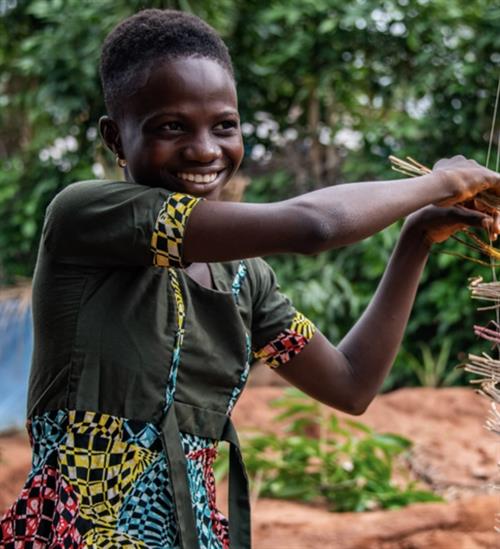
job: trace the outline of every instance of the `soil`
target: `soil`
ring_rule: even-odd
[[[500,548],[500,534],[495,531],[495,517],[500,511],[500,498],[491,487],[498,479],[499,438],[482,427],[489,410],[489,402],[467,388],[427,389],[402,389],[378,397],[365,414],[356,418],[381,432],[397,433],[409,438],[415,443],[409,462],[414,473],[427,487],[432,487],[445,497],[446,503],[415,504],[399,510],[358,513],[331,513],[324,506],[261,498],[253,506],[253,545],[255,549],[396,549],[471,549]],[[0,436],[0,513],[14,501],[29,471],[31,456],[27,437],[20,432]],[[244,393],[233,414],[239,430],[254,428],[283,432],[283,425],[272,420],[276,413],[268,404],[283,393],[283,387],[264,386],[254,383]],[[221,501],[226,491],[222,485],[219,494]]]

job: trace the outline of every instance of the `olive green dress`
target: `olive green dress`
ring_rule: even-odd
[[[33,468],[20,496],[0,522],[1,547],[116,548],[250,549],[250,522],[246,476],[230,414],[244,386],[254,357],[262,358],[274,367],[284,364],[302,350],[314,333],[314,327],[280,292],[273,272],[261,258],[210,264],[215,289],[206,289],[183,272],[182,247],[184,230],[199,199],[186,195],[124,182],[88,181],[72,184],[54,199],[47,212],[34,280],[33,297],[35,344],[29,391],[28,427],[33,445]],[[230,443],[229,521],[217,510],[212,466],[220,440]]]

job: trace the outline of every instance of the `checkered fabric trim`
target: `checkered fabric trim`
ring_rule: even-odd
[[[177,329],[173,347],[169,377],[167,384],[165,411],[173,403],[177,379],[177,374],[180,362],[180,357],[184,335],[185,318],[186,316],[184,300],[181,286],[178,275],[175,269],[169,269],[169,279],[173,291],[176,304],[177,324]]]
[[[172,491],[168,475],[168,466],[164,455],[159,455],[137,480],[134,486],[125,499],[121,508],[118,519],[117,527],[119,531],[127,533],[143,541],[146,547],[174,547],[177,537],[177,526]]]
[[[182,262],[182,246],[185,228],[190,215],[193,209],[201,199],[180,193],[173,193],[168,197],[158,215],[152,236],[151,243],[151,249],[154,255],[153,264],[160,267],[176,267],[181,268],[185,266]]]
[[[215,441],[211,439],[202,437],[188,433],[181,432],[181,442],[183,450],[187,457],[200,450],[207,450],[211,449],[215,447]]]
[[[60,410],[48,412],[40,416],[37,416],[28,422],[27,427],[33,452],[32,469],[32,474],[34,474],[45,464],[49,458],[50,454],[54,452],[62,441],[66,433],[67,423],[67,412]]]
[[[179,549],[177,522],[165,455],[162,449],[158,429],[154,424],[86,411],[61,411],[47,413],[32,419],[30,425],[32,441],[38,449],[37,471],[32,472],[18,500],[0,521],[0,547],[7,549],[29,548],[78,549],[144,548],[151,549]],[[200,546],[209,549],[227,549],[227,519],[215,508],[215,488],[212,466],[216,453],[214,440],[181,433],[181,441],[187,458],[189,478]]]
[[[61,477],[61,487],[59,491],[59,498],[56,505],[56,510],[54,518],[54,547],[81,547],[81,533],[89,529],[90,525],[84,519],[79,516],[78,496],[72,487]]]
[[[78,491],[80,504],[80,516],[90,520],[97,526],[112,527],[117,518],[123,495],[127,493],[140,475],[154,459],[155,454],[149,450],[121,441],[123,419],[112,416],[90,412],[69,412],[69,427],[67,436],[59,448],[59,462],[61,474]]]
[[[231,397],[226,411],[227,415],[230,415],[247,381],[250,370],[251,346],[251,341],[250,336],[246,333],[246,350],[247,358],[246,363],[242,372],[238,383],[233,389]]]
[[[73,410],[68,412],[68,429],[70,429],[73,435],[101,436],[109,438],[121,438],[123,419],[119,417],[90,411],[75,411]]]
[[[233,297],[238,305],[239,299],[239,294],[241,290],[244,281],[247,275],[247,268],[244,262],[242,261],[238,264],[238,269],[236,274],[234,277],[232,284],[232,289],[231,287]]]
[[[123,427],[122,440],[127,443],[136,445],[154,451],[161,451],[162,447],[159,429],[154,424],[131,420],[123,420]]]
[[[309,319],[299,312],[296,312],[296,314],[292,321],[290,328],[291,331],[301,335],[308,341],[312,338],[316,330],[315,326]]]
[[[201,547],[208,549],[229,549],[229,536],[227,519],[218,510],[216,506],[215,480],[213,470],[213,463],[217,455],[217,450],[215,444],[206,439],[189,434],[181,433],[184,451],[191,447],[191,452],[186,453],[188,477],[199,542]]]
[[[29,479],[22,491],[17,501],[0,521],[0,547],[16,549],[22,547],[44,548],[49,546],[55,549],[83,549],[80,531],[84,531],[89,527],[78,517],[78,501],[76,493],[60,476],[54,467],[44,467]]]
[[[292,321],[289,329],[285,330],[281,333],[273,340],[261,349],[254,353],[255,358],[264,360],[270,367],[275,368],[288,362],[300,353],[312,337],[316,329],[312,322],[299,312],[297,312]]]
[[[84,539],[85,543],[84,549],[151,549],[152,546],[149,547],[138,540],[123,533],[119,533],[114,529],[108,529],[100,527],[94,529],[87,534]]]

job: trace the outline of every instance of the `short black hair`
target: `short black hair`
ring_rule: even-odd
[[[182,57],[206,57],[219,63],[234,79],[234,72],[228,48],[215,30],[197,16],[180,11],[172,10],[146,9],[122,21],[109,33],[104,42],[101,57],[100,72],[106,107],[111,117],[118,116],[120,100],[124,97],[131,95],[146,82],[153,64],[159,60],[167,60]]]

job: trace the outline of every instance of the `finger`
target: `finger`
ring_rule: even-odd
[[[434,163],[434,164],[432,169],[435,170],[440,168],[440,167],[450,161],[446,158],[443,158]]]
[[[480,174],[484,181],[487,185],[489,192],[492,192],[497,195],[500,194],[500,173],[499,173],[484,166],[480,165],[476,163],[476,165],[480,170]]]
[[[484,220],[488,219],[490,217],[492,220],[491,226],[491,230],[496,233],[500,233],[500,218],[498,210],[496,208],[481,206],[477,208],[476,205],[476,201],[470,201],[466,204],[462,203],[453,207],[455,208],[463,210],[464,215],[468,216],[470,212],[474,212],[482,214]],[[482,226],[486,229],[489,224],[489,221],[483,221],[484,225]]]
[[[493,224],[493,219],[491,218],[484,218],[481,223],[481,226],[491,235],[493,231],[492,232]]]
[[[497,212],[493,217],[494,221],[494,231],[497,235],[500,234],[500,213]]]
[[[491,214],[482,221],[483,228],[487,230],[489,236],[493,241],[497,240],[498,236],[500,233],[500,215],[496,212],[493,214]]]
[[[433,170],[438,169],[445,167],[448,169],[452,169],[474,164],[475,165],[475,161],[471,161],[462,155],[456,155],[450,158],[444,158],[437,161],[433,166]]]
[[[496,209],[494,207],[490,206],[483,201],[480,197],[476,197],[473,202],[473,205],[474,209],[491,214],[495,214],[496,213]]]
[[[493,220],[492,225],[490,229],[490,236],[493,241],[496,241],[500,232],[500,215],[499,213],[495,213],[492,217]]]
[[[488,217],[482,220],[482,226],[486,231],[490,240],[494,241],[497,239],[499,232],[498,220],[493,217]]]
[[[458,206],[447,209],[450,221],[470,227],[478,227],[486,229],[489,232],[496,229],[495,223],[499,223],[499,230],[500,228],[500,220],[496,220],[488,213],[463,207]]]

